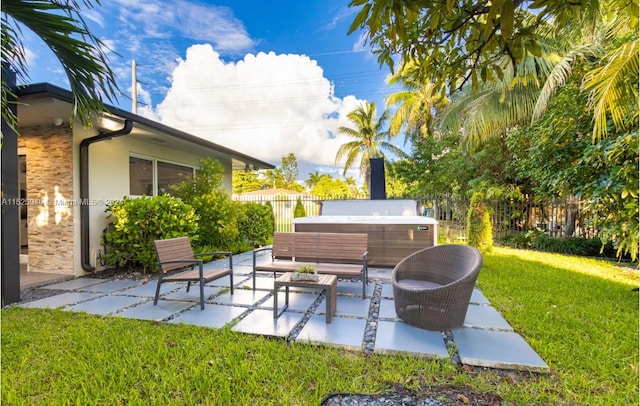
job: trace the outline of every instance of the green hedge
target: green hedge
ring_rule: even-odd
[[[500,244],[508,247],[526,249],[531,249],[539,251],[581,256],[597,257],[616,258],[616,251],[611,241],[603,245],[601,238],[586,238],[580,237],[558,238],[552,237],[538,231],[529,231],[520,233],[511,233],[506,235],[499,240]]]
[[[104,259],[107,265],[115,267],[140,268],[145,272],[156,272],[156,257],[153,245],[154,240],[187,236],[197,240],[198,224],[199,219],[192,207],[173,197],[164,196],[132,198],[126,197],[107,206],[108,218],[112,218],[113,228],[104,235],[105,254]]]

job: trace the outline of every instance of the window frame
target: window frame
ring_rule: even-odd
[[[152,196],[158,196],[158,162],[181,167],[192,170],[192,176],[196,177],[196,171],[199,169],[196,166],[166,159],[154,157],[147,155],[135,153],[130,153],[128,158],[133,158],[145,160],[152,162]],[[129,196],[136,197],[143,196],[131,194],[130,162],[128,167],[129,173]]]

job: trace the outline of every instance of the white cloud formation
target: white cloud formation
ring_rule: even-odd
[[[180,59],[173,73],[171,86],[164,100],[156,107],[155,114],[163,123],[277,165],[282,157],[293,151],[298,160],[319,165],[334,166],[336,153],[340,145],[350,141],[349,137],[336,133],[336,129],[342,125],[350,126],[345,116],[363,102],[352,95],[340,99],[334,96],[332,83],[324,77],[322,68],[315,61],[304,55],[277,55],[272,52],[268,53],[248,54],[239,62],[225,62],[210,45],[194,45],[188,49],[184,60]],[[300,172],[301,177],[306,177],[306,173]]]
[[[220,52],[237,53],[252,49],[254,44],[241,21],[234,17],[232,10],[227,7],[196,3],[183,0],[175,0],[169,5],[163,0],[134,1],[130,0],[115,0],[120,5],[119,14],[120,21],[134,32],[141,33],[146,37],[151,38],[166,39],[178,36],[198,41],[204,41],[213,44]]]

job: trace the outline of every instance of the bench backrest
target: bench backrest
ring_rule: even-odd
[[[273,257],[280,259],[295,259],[301,261],[318,261],[316,262],[328,261],[339,262],[347,260],[352,261],[361,261],[363,254],[367,251],[368,237],[367,233],[326,233],[304,232],[293,232],[289,233],[274,233],[273,246]]]
[[[195,259],[191,245],[188,237],[179,237],[177,238],[167,239],[154,241],[154,246],[156,253],[158,262],[179,260],[192,261]],[[160,265],[161,271],[164,273],[177,269],[185,267],[186,263],[169,263]]]

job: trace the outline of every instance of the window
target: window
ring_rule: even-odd
[[[150,196],[153,195],[153,161],[134,157],[130,157],[129,162],[130,192],[131,195],[146,195]]]
[[[145,195],[149,196],[158,195],[169,193],[169,186],[173,184],[179,183],[184,180],[193,178],[194,168],[147,158],[135,157],[130,157],[129,160],[130,195],[138,196]]]
[[[193,168],[186,167],[179,165],[158,161],[157,163],[158,185],[158,195],[169,193],[169,186],[175,184],[179,183],[185,180],[193,178]]]

